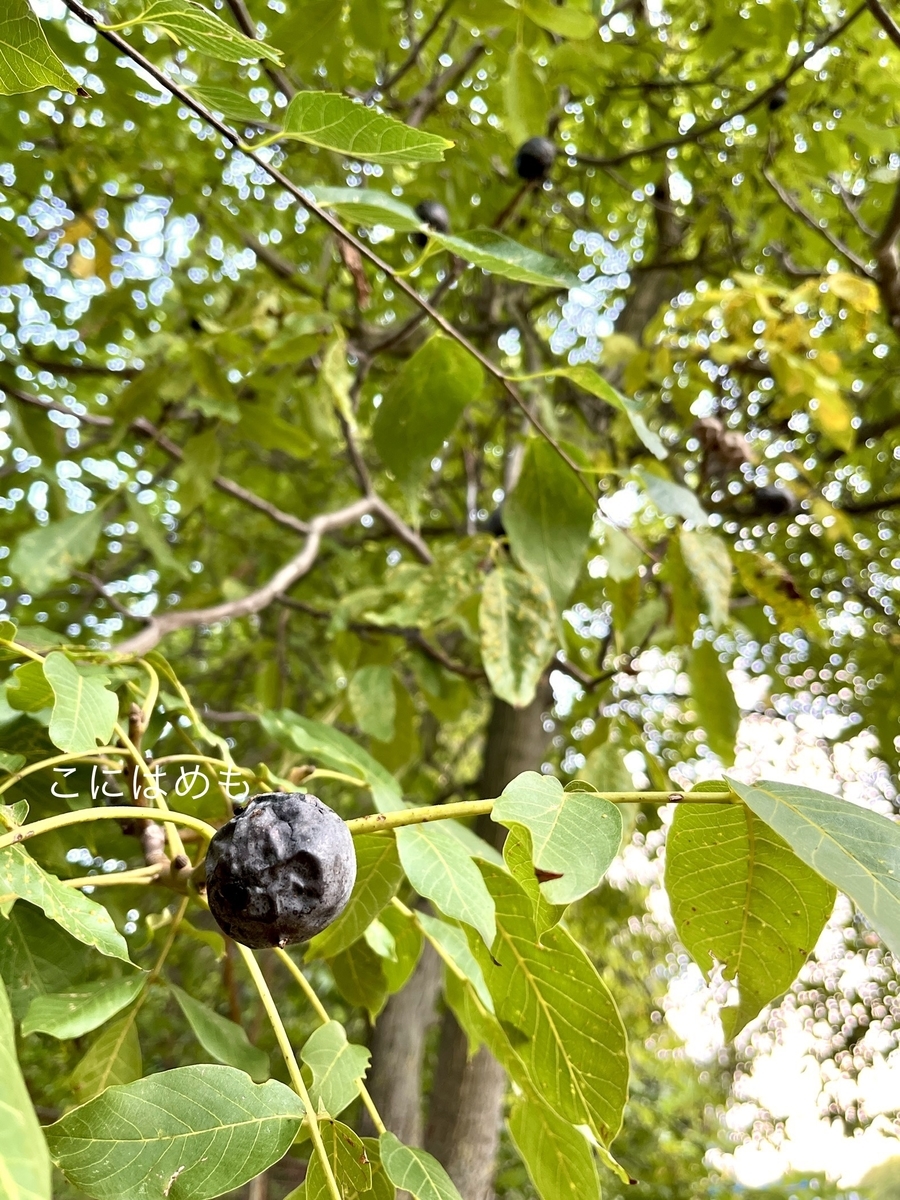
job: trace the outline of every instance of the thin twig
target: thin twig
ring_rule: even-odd
[[[376,92],[387,93],[415,66],[423,50],[440,25],[455,0],[445,0],[445,3],[441,6],[430,24],[413,46],[406,60],[385,80],[372,88],[365,95],[364,100],[370,102]]]
[[[866,262],[862,259],[845,243],[825,226],[821,225],[814,215],[807,210],[791,192],[787,191],[772,174],[768,167],[763,166],[762,171],[764,178],[782,202],[812,230],[825,239],[833,248],[862,274],[870,280],[874,277]]]
[[[245,144],[238,133],[209,110],[135,49],[113,29],[105,28],[101,21],[77,0],[64,0],[66,7],[123,54],[136,63],[163,88],[219,133],[248,159],[264,171],[310,213],[353,246],[381,272],[415,305],[424,311],[436,326],[474,358],[491,377],[495,379],[526,416],[539,435],[545,439],[594,499],[594,493],[578,466],[527,405],[516,388],[499,367],[473,344],[445,317],[438,311],[366,243],[355,237],[327,210],[321,207],[310,195],[251,146]],[[465,65],[470,66],[471,47]]]

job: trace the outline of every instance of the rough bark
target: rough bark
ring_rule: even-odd
[[[428,1030],[436,1019],[435,1006],[442,979],[441,961],[427,943],[419,962],[408,984],[390,999],[376,1022],[371,1041],[372,1067],[367,1083],[375,1104],[388,1128],[406,1145],[421,1146],[423,1135],[423,1096],[422,1069]],[[376,1132],[365,1117],[363,1132],[371,1135]]]
[[[464,1200],[491,1200],[507,1080],[501,1067],[483,1046],[470,1060],[467,1039],[451,1012],[446,1011],[442,1020],[439,1049],[425,1140],[426,1148],[444,1165]],[[550,736],[543,728],[543,715],[548,709],[552,699],[548,683],[543,684],[531,706],[518,710],[495,698],[487,734],[480,791],[483,797],[496,797],[513,777],[526,770],[539,770]],[[502,844],[503,829],[487,819],[478,832],[496,845]]]

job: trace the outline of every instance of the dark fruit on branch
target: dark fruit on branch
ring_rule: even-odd
[[[790,493],[783,489],[775,486],[768,485],[756,488],[754,495],[754,513],[760,515],[781,516],[795,511],[796,505],[795,499]]]
[[[347,905],[356,877],[356,861],[352,837],[343,820],[316,797],[305,793],[276,793],[257,796],[213,836],[206,857],[206,887],[210,911],[223,931],[236,941],[252,948],[280,947],[308,940],[335,920]]]
[[[416,205],[414,211],[421,221],[437,232],[447,234],[450,229],[450,216],[445,206],[436,200],[425,200]],[[412,234],[412,240],[418,246],[424,248],[428,240],[427,233],[417,231]]]
[[[545,179],[553,165],[557,152],[557,147],[550,139],[543,137],[536,137],[528,140],[518,149],[515,160],[515,170],[520,178],[527,181],[540,180]]]
[[[498,506],[497,508],[490,512],[481,525],[483,530],[495,537],[506,537],[506,531],[503,518],[502,506]]]
[[[768,102],[768,108],[771,113],[779,110],[787,103],[788,97],[788,92],[786,88],[782,86],[777,89],[771,96]]]

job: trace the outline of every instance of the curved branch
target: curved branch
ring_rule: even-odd
[[[330,212],[319,205],[308,192],[297,184],[251,146],[245,144],[238,133],[177,84],[115,31],[107,27],[78,0],[63,0],[66,8],[123,54],[137,64],[162,88],[216,131],[277,183],[297,202],[367,259],[392,282],[393,286],[424,312],[436,326],[475,359],[489,375],[499,383],[536,431],[554,450],[594,500],[594,491],[575,462],[530,409],[517,389],[500,368],[482,352],[407,281],[373,250],[372,246],[353,235]]]
[[[143,655],[155,647],[163,637],[174,631],[246,616],[262,611],[311,570],[318,556],[323,536],[357,522],[365,515],[378,515],[426,561],[431,561],[431,555],[421,538],[405,525],[397,514],[379,497],[370,495],[341,509],[314,517],[309,523],[307,538],[301,550],[286,562],[265,584],[241,598],[200,609],[171,611],[152,617],[144,629],[115,647],[118,652],[125,654]]]

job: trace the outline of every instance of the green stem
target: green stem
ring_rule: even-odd
[[[315,768],[303,781],[304,783],[315,778],[322,779],[330,779],[346,783],[359,788],[367,788],[369,785],[366,781],[338,772],[326,769]]]
[[[283,948],[274,951],[294,977],[316,1014],[323,1023],[329,1022],[331,1018],[312,986],[300,968]],[[386,1127],[368,1090],[361,1079],[357,1083],[359,1094],[369,1114],[378,1133],[386,1132]]]
[[[83,752],[68,752],[45,759],[22,768],[0,785],[0,795],[7,791],[23,778],[31,774],[57,764],[78,760],[91,761],[104,755],[117,755],[121,757],[127,757],[129,752],[121,747],[110,746],[97,748],[88,758]]]
[[[355,835],[448,819],[473,817],[490,813],[495,803],[494,799],[490,799],[399,810],[352,819],[346,822],[351,833]],[[734,795],[728,792],[682,793],[674,791],[668,792],[631,791],[627,792],[602,792],[597,796],[614,804],[645,803],[664,805],[670,803],[741,803]]]
[[[314,1147],[321,1163],[332,1200],[343,1200],[335,1177],[322,1139],[317,1116],[303,1078],[286,1030],[270,990],[257,961],[251,950],[237,942],[238,949],[241,954],[265,1008],[286,1064],[293,1085],[303,1103]]]
[[[156,812],[170,812],[166,799],[153,776],[148,765],[141,752],[118,721],[115,726],[115,730],[121,742],[130,752],[134,762],[149,789]],[[172,825],[166,827],[166,834],[171,858],[180,857],[190,861],[177,828]]]
[[[55,815],[32,823],[20,826],[11,832],[0,836],[0,850],[58,828],[101,820],[151,819],[163,824],[179,825],[198,831],[207,841],[214,836],[216,829],[202,820],[185,814],[159,810],[149,810],[145,807],[133,806],[110,806],[99,808],[72,811]]]

